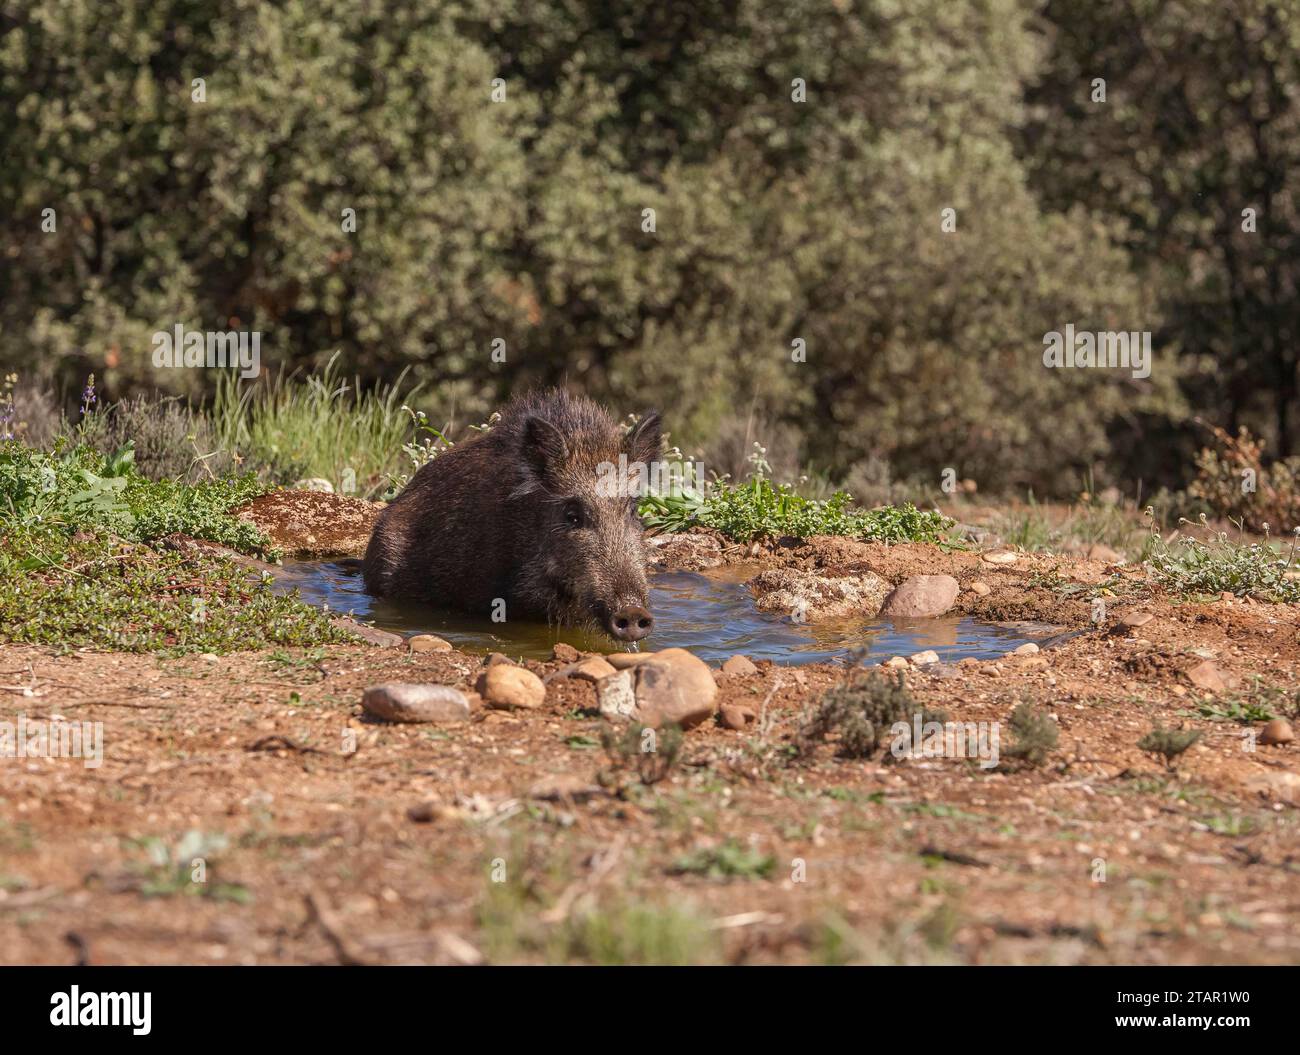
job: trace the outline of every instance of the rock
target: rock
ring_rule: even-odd
[[[446,652],[453,651],[453,646],[444,639],[433,635],[421,634],[408,638],[408,645],[413,653]]]
[[[915,666],[922,666],[939,662],[940,658],[934,650],[926,650],[913,654],[910,658],[911,664]]]
[[[444,685],[403,683],[386,683],[366,688],[362,700],[363,709],[374,716],[388,721],[410,723],[445,722],[467,721],[472,710],[464,694],[454,687]]]
[[[568,663],[575,662],[579,659],[580,654],[576,648],[566,643],[560,642],[555,645],[552,652],[552,659],[558,661]]]
[[[721,665],[722,672],[729,675],[752,675],[758,673],[758,668],[749,658],[743,655],[733,655]]]
[[[606,793],[602,788],[571,774],[558,774],[541,778],[530,787],[527,792],[528,798],[546,801],[564,801],[581,802]]]
[[[734,730],[742,730],[748,725],[757,720],[757,715],[752,709],[740,705],[730,704],[723,704],[720,709],[720,718],[722,726]]]
[[[443,812],[441,804],[435,801],[426,801],[411,806],[407,810],[408,819],[417,823],[429,823],[439,818]]]
[[[1246,788],[1267,797],[1271,800],[1300,805],[1300,774],[1287,771],[1270,771],[1251,775],[1244,782]]]
[[[1039,653],[1040,647],[1035,643],[1031,642],[1027,642],[1010,651],[1007,655],[1033,655]]]
[[[620,652],[606,655],[605,660],[614,668],[620,670],[629,668],[639,663],[654,657],[657,653],[649,652]]]
[[[318,477],[300,479],[293,484],[292,490],[333,494],[336,490],[329,480]]]
[[[677,534],[656,536],[648,541],[651,546],[650,559],[656,566],[673,571],[698,571],[716,567],[723,563],[723,547],[718,538],[710,534],[686,532]]]
[[[1267,723],[1259,735],[1258,739],[1261,744],[1268,745],[1278,745],[1293,742],[1294,734],[1291,724],[1285,719],[1276,717]]]
[[[498,652],[493,652],[487,656],[484,662],[484,666],[489,667],[501,664],[513,666],[516,663],[508,657]]]
[[[953,605],[959,592],[959,585],[956,579],[948,574],[933,575],[918,575],[910,577],[893,590],[885,599],[879,613],[883,618],[933,618],[945,614]]]
[[[386,648],[404,646],[407,642],[400,635],[381,630],[358,622],[349,617],[336,617],[331,620],[332,625],[353,635],[375,646]]]
[[[975,580],[970,585],[970,590],[980,596],[988,596],[991,591],[989,585],[981,580]]]
[[[869,571],[845,575],[829,575],[796,568],[779,568],[762,572],[747,584],[756,599],[756,606],[763,611],[787,613],[798,622],[853,616],[876,616],[890,590],[889,584],[879,576]]]
[[[1103,562],[1109,564],[1122,564],[1126,562],[1124,556],[1111,548],[1095,542],[1085,552],[1086,559]]]
[[[1018,558],[1017,554],[1007,551],[1000,551],[998,552],[982,554],[982,560],[988,563],[998,565],[1008,565],[1016,562]]]
[[[526,668],[515,665],[496,664],[488,667],[479,677],[476,687],[488,707],[502,709],[536,709],[545,702],[546,689],[541,679]]]
[[[592,656],[582,661],[571,671],[570,676],[595,683],[616,672],[615,668],[600,656]]]
[[[635,667],[636,720],[653,729],[668,724],[676,724],[687,729],[704,721],[715,713],[716,683],[707,664],[686,650],[673,648],[664,650]]]
[[[890,668],[909,667],[908,660],[901,656],[894,656],[883,662],[882,666]]]
[[[1226,677],[1217,665],[1212,660],[1205,660],[1184,672],[1186,676],[1193,686],[1208,692],[1224,692],[1230,688],[1232,679]]]
[[[1150,623],[1155,618],[1152,612],[1126,612],[1116,621],[1115,628],[1117,632],[1124,633],[1137,629]]]
[[[632,672],[625,670],[610,675],[596,683],[598,707],[602,716],[611,720],[624,720],[632,718],[636,711],[636,703]]]
[[[319,492],[294,490],[273,492],[259,497],[233,511],[234,515],[258,527],[289,557],[300,559],[336,557],[363,557],[379,510],[373,503],[345,496]]]

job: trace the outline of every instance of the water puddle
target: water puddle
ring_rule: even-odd
[[[997,624],[956,617],[900,622],[855,619],[811,624],[795,624],[789,618],[759,611],[743,581],[754,573],[750,568],[707,574],[677,572],[652,575],[650,607],[656,618],[655,632],[643,644],[649,650],[683,646],[708,662],[719,662],[736,653],[786,664],[838,661],[855,649],[864,649],[868,663],[930,649],[947,663],[966,658],[995,658],[1028,641],[1043,642],[1060,628],[1034,623]],[[601,634],[515,621],[503,624],[415,604],[371,597],[365,592],[357,562],[287,561],[275,581],[277,590],[298,589],[303,601],[352,616],[398,634],[433,633],[467,652],[498,652],[542,660],[560,640],[583,650],[614,652],[616,643]]]

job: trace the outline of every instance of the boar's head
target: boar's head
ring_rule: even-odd
[[[541,415],[529,416],[520,431],[527,482],[524,486],[535,547],[526,558],[519,579],[521,593],[532,606],[560,623],[597,625],[617,640],[635,642],[649,635],[654,621],[649,609],[643,529],[636,509],[640,493],[637,466],[648,467],[659,458],[661,435],[659,415],[650,412],[626,436],[607,418],[605,427],[564,429]]]

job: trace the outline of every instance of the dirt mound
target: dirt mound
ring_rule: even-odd
[[[252,523],[265,533],[287,557],[302,559],[363,556],[374,524],[383,505],[340,495],[310,491],[280,491],[262,496],[232,511],[239,518]]]

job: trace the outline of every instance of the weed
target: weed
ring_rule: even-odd
[[[914,700],[901,673],[894,679],[873,673],[834,687],[823,694],[814,713],[800,725],[795,737],[796,758],[808,758],[817,744],[826,741],[833,733],[838,735],[838,753],[844,758],[872,758],[888,742],[891,727],[898,722],[910,723],[919,711],[922,721],[946,721],[946,715],[926,710]]]
[[[606,786],[622,783],[623,774],[631,770],[643,785],[657,784],[667,777],[677,765],[683,744],[682,730],[676,725],[669,725],[656,730],[634,722],[619,730],[607,725],[601,731],[601,743],[610,762],[609,768],[598,774],[598,781]]]
[[[1175,766],[1176,759],[1200,739],[1201,733],[1196,730],[1168,730],[1157,725],[1136,744],[1140,749],[1154,756],[1163,758],[1167,767],[1171,769]]]
[[[774,856],[743,845],[731,838],[717,845],[700,848],[678,858],[669,870],[672,875],[695,875],[710,879],[753,878],[770,878],[777,862]]]
[[[1014,709],[1007,724],[1015,739],[1001,751],[1003,756],[1020,762],[1029,767],[1035,767],[1042,764],[1057,745],[1059,736],[1059,725],[1045,710],[1036,707],[1028,701],[1022,701]]]

